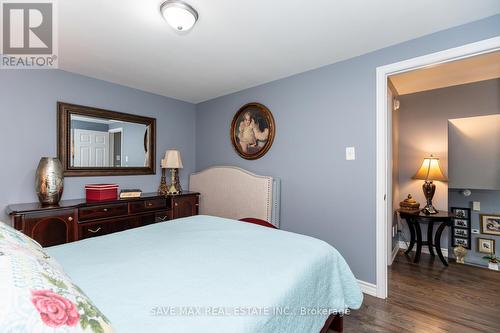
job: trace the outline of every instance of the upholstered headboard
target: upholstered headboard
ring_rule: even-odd
[[[198,173],[193,173],[190,177],[190,182],[189,187],[190,191],[200,192],[200,214],[230,218],[234,219],[249,218],[255,218],[267,221],[279,228],[280,192],[280,180],[275,178],[266,176],[260,176],[240,168],[228,166],[210,167]]]

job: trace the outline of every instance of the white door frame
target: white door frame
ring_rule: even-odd
[[[450,49],[414,58],[376,68],[376,172],[377,176],[376,184],[376,295],[380,298],[386,298],[388,294],[388,277],[387,273],[388,257],[388,228],[389,218],[392,218],[392,200],[391,196],[392,188],[392,171],[390,151],[391,151],[391,143],[390,129],[392,115],[387,112],[387,81],[389,76],[399,73],[406,72],[425,67],[457,60],[481,54],[500,50],[500,36]]]
[[[121,133],[121,150],[120,159],[120,163],[123,167],[123,151],[124,139],[124,135],[123,128],[121,127],[117,128],[110,129],[109,128],[108,133]],[[114,156],[115,158],[114,151],[114,146],[113,149],[113,154],[111,154],[109,155],[113,155],[113,162],[111,166],[115,165],[114,164]],[[110,152],[111,150],[111,144],[110,146]]]

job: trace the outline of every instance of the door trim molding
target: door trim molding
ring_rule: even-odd
[[[388,154],[391,146],[389,127],[391,123],[391,115],[387,111],[387,93],[388,85],[387,80],[389,76],[429,66],[462,59],[481,54],[500,50],[500,36],[491,38],[438,52],[378,67],[376,71],[376,191],[376,292],[377,297],[385,299],[388,294],[387,266],[388,262],[387,231],[388,218],[393,216],[388,214],[392,205],[391,192],[392,188],[391,179],[392,168],[390,164],[391,158]]]

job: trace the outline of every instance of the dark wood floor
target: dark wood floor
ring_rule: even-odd
[[[393,264],[389,269],[389,296],[387,300],[382,300],[366,295],[362,308],[345,318],[345,332],[399,332],[429,333],[446,332],[460,333],[471,332],[500,332],[500,272],[453,263],[446,268],[440,263],[438,258],[433,258],[428,255],[423,255],[419,264],[412,263],[410,258],[400,253]]]

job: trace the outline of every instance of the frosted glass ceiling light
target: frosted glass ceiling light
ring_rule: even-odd
[[[196,10],[188,4],[182,1],[178,0],[170,0],[163,3],[160,8],[162,14],[164,18],[170,26],[176,30],[181,31],[187,31],[191,29],[194,25],[198,19],[198,14]]]

